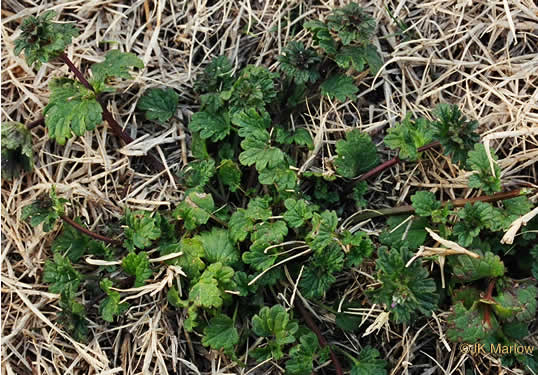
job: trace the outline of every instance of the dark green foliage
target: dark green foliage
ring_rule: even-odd
[[[29,66],[35,65],[38,70],[42,63],[47,62],[61,54],[71,42],[72,38],[77,36],[79,32],[72,23],[62,23],[62,24],[51,22],[56,15],[55,11],[47,11],[37,16],[30,16],[25,18],[20,26],[21,32],[20,37],[15,40],[15,45],[14,54],[19,55],[23,50],[26,61]]]
[[[469,177],[469,187],[474,188],[482,189],[486,195],[501,191],[500,168],[495,162],[497,158],[493,150],[490,151],[492,158],[494,164],[490,164],[484,145],[475,143],[474,150],[468,153],[468,157],[467,164],[475,173]]]
[[[379,351],[375,349],[370,346],[365,346],[361,351],[358,358],[354,362],[354,364],[351,370],[351,375],[372,375],[370,374],[387,375],[386,367],[388,362],[382,359],[381,360]]]
[[[126,225],[124,246],[128,249],[132,251],[136,249],[144,249],[150,246],[153,240],[158,239],[161,235],[161,231],[160,227],[161,223],[161,216],[157,213],[152,217],[150,212],[144,211],[133,211],[127,210],[125,216]]]
[[[327,17],[327,25],[330,31],[337,33],[343,45],[348,45],[355,41],[361,44],[365,44],[369,42],[375,30],[376,24],[374,19],[363,11],[357,3],[350,3],[344,7],[333,10],[332,14]]]
[[[174,212],[175,217],[184,221],[184,227],[188,230],[193,230],[200,225],[207,223],[214,208],[214,202],[211,194],[202,193],[195,191],[188,194],[184,201],[179,204]]]
[[[467,159],[468,152],[472,150],[475,144],[480,140],[476,130],[478,126],[478,121],[468,121],[456,105],[439,104],[435,110],[437,120],[432,123],[433,138],[439,141],[443,147],[444,152],[451,157],[453,161],[463,165]]]
[[[504,275],[505,268],[503,263],[498,256],[490,252],[483,253],[479,251],[476,252],[480,255],[480,258],[473,258],[466,255],[461,255],[450,258],[450,260],[453,270],[454,277],[461,282],[468,282],[490,277],[499,277]]]
[[[45,263],[45,267],[43,273],[43,281],[50,284],[49,287],[49,291],[53,293],[57,293],[61,294],[68,290],[75,292],[77,291],[83,277],[79,272],[74,269],[68,258],[55,253],[53,262],[48,259]]]
[[[115,317],[120,315],[129,308],[129,304],[125,302],[124,303],[120,303],[121,298],[120,293],[111,289],[113,282],[106,278],[100,281],[100,285],[101,289],[108,295],[101,303],[99,307],[99,312],[104,321],[113,322]]]
[[[194,86],[196,91],[200,93],[204,93],[221,91],[229,89],[233,83],[232,79],[233,65],[226,56],[220,56],[215,58],[205,67],[204,71],[197,79]]]
[[[346,140],[339,140],[336,144],[337,157],[334,162],[336,170],[341,176],[348,178],[353,178],[366,171],[374,167],[378,162],[378,158],[376,152],[376,148],[369,135],[358,130],[357,128],[346,134]]]
[[[145,118],[148,120],[153,120],[162,123],[166,123],[169,119],[173,117],[177,109],[179,98],[178,94],[171,88],[160,89],[156,88],[148,89],[137,103],[137,108],[140,110],[145,111]]]
[[[415,120],[411,120],[411,115],[408,113],[401,123],[399,123],[389,129],[384,139],[385,144],[392,149],[399,149],[399,158],[407,160],[415,161],[420,157],[419,148],[432,142],[432,130],[430,122],[423,118],[419,118]]]
[[[208,325],[204,330],[204,336],[201,343],[205,346],[209,346],[213,349],[219,350],[221,349],[228,350],[232,350],[234,346],[239,342],[239,335],[232,319],[225,315],[221,314],[214,317],[209,321]]]
[[[458,242],[463,246],[469,246],[474,238],[478,236],[481,230],[495,225],[496,217],[498,213],[489,203],[477,202],[472,205],[468,202],[458,213],[460,220],[454,227],[454,235],[457,236]]]
[[[276,360],[281,359],[284,355],[283,350],[285,345],[290,344],[295,342],[295,334],[299,328],[297,323],[291,320],[285,309],[280,305],[275,305],[272,307],[263,307],[258,314],[254,315],[252,319],[252,330],[257,336],[266,338],[268,343],[264,346],[256,349],[251,354],[260,362],[272,356]]]
[[[86,321],[86,310],[83,304],[80,303],[75,300],[75,292],[68,288],[65,292],[61,293],[59,304],[61,310],[58,315],[58,319],[66,331],[70,333],[75,340],[83,342],[87,340],[88,330],[88,325]]]
[[[393,321],[407,323],[419,312],[426,316],[430,316],[437,306],[438,297],[436,285],[433,279],[429,278],[426,269],[420,264],[420,260],[415,260],[410,266],[406,267],[407,262],[410,260],[412,255],[406,247],[401,247],[399,250],[394,248],[389,251],[387,247],[383,247],[378,250],[378,259],[376,262],[376,268],[378,272],[378,278],[382,283],[382,287],[370,291],[373,300],[386,306],[387,311],[391,312]]]
[[[308,298],[318,298],[322,297],[336,280],[335,274],[343,269],[344,265],[344,253],[336,244],[332,244],[322,252],[316,253],[310,258],[308,263],[304,269],[299,285],[303,295]]]
[[[322,95],[327,95],[331,99],[335,98],[343,102],[346,101],[346,98],[355,99],[358,89],[354,82],[352,78],[343,74],[337,74],[328,78],[321,86],[321,91]]]
[[[52,230],[56,222],[64,213],[64,204],[68,201],[57,197],[55,187],[53,186],[50,192],[50,198],[46,198],[36,201],[30,205],[24,207],[22,210],[21,221],[30,218],[30,223],[32,227],[36,227],[43,222],[43,229],[46,233]]]
[[[102,122],[102,108],[97,100],[96,95],[93,91],[88,89],[78,82],[65,78],[59,78],[51,81],[49,85],[51,92],[49,103],[44,109],[45,123],[49,132],[49,137],[55,139],[60,145],[64,145],[67,139],[72,137],[72,133],[81,137],[88,130],[93,130],[96,126]]]
[[[125,272],[131,276],[135,276],[135,280],[134,287],[139,287],[144,285],[146,281],[154,274],[150,266],[148,255],[146,252],[139,252],[138,254],[131,252],[122,260],[122,267]]]
[[[428,223],[427,218],[423,217],[411,219],[407,216],[391,216],[387,221],[388,228],[383,232],[381,233],[380,238],[381,243],[395,247],[404,244],[410,249],[416,249],[424,243],[427,237],[427,233],[425,229]]]
[[[112,50],[107,53],[103,62],[94,64],[91,68],[93,75],[92,86],[97,92],[110,90],[105,85],[108,78],[115,78],[132,79],[129,69],[133,67],[141,69],[144,67],[143,62],[135,54],[122,52],[118,50]]]
[[[17,122],[6,122],[1,124],[1,163],[2,179],[10,180],[18,177],[21,173],[33,171],[33,161],[32,138],[30,133],[26,127],[22,124]]]
[[[286,373],[293,375],[309,375],[312,373],[314,365],[314,361],[318,360],[320,363],[327,359],[328,350],[324,349],[322,350],[316,336],[313,332],[310,332],[299,337],[299,344],[290,349],[289,354],[290,358],[286,363]]]
[[[304,43],[292,41],[284,48],[283,53],[279,58],[280,68],[287,76],[294,80],[296,84],[300,84],[317,81],[320,77],[320,74],[316,66],[321,62],[321,59],[313,49],[305,48]]]

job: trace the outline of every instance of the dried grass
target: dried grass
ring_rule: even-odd
[[[84,345],[74,342],[54,323],[58,311],[55,306],[58,296],[47,292],[40,279],[44,262],[50,255],[50,243],[59,230],[47,234],[20,221],[21,208],[56,185],[59,194],[72,201],[68,216],[81,216],[96,232],[107,233],[110,224],[118,221],[125,207],[148,210],[173,207],[183,195],[170,176],[185,165],[189,151],[188,118],[197,107],[192,91],[193,79],[213,56],[224,54],[232,59],[237,69],[249,62],[276,68],[275,57],[292,37],[292,27],[305,18],[322,18],[331,8],[343,5],[343,1],[312,2],[246,1],[192,1],[140,0],[128,5],[104,0],[48,1],[5,0],[2,4],[2,121],[11,120],[27,123],[38,118],[47,100],[49,79],[69,74],[59,63],[45,64],[36,73],[26,65],[22,57],[13,55],[13,43],[22,18],[53,7],[63,20],[76,21],[81,33],[66,53],[85,71],[111,47],[141,55],[146,67],[130,82],[121,83],[118,93],[109,97],[109,109],[139,142],[124,148],[104,124],[84,137],[71,139],[63,148],[49,141],[42,126],[32,130],[37,157],[35,173],[10,183],[2,181],[2,374],[112,374],[279,373],[275,363],[242,368],[201,347],[200,339],[181,330],[183,317],[167,310],[161,286],[170,281],[170,271],[156,276],[154,293],[142,293],[116,328],[109,329],[90,321],[92,341]],[[385,65],[375,79],[361,75],[356,77],[361,93],[357,101],[340,104],[325,102],[317,108],[309,107],[304,117],[317,144],[311,159],[300,168],[331,173],[331,147],[342,132],[357,127],[374,134],[382,153],[393,155],[382,146],[383,131],[410,112],[431,118],[431,109],[439,102],[457,103],[468,117],[479,120],[481,135],[497,152],[505,187],[526,185],[537,187],[538,107],[538,6],[531,0],[506,1],[438,0],[427,2],[415,0],[384,1],[374,0],[360,3],[379,21],[377,45],[384,51]],[[449,352],[441,332],[445,314],[439,314],[421,327],[391,327],[379,320],[381,310],[367,308],[359,312],[370,327],[385,329],[364,339],[357,335],[330,338],[354,352],[371,339],[393,364],[391,373],[460,374],[473,367],[516,374],[491,357],[473,358],[459,352],[454,344]],[[392,206],[404,202],[417,187],[440,193],[442,200],[468,196],[465,172],[450,164],[439,151],[428,151],[425,160],[415,165],[403,163],[380,175],[371,185],[377,193],[370,203],[372,207]],[[172,87],[181,94],[181,106],[169,129],[161,129],[145,122],[134,110],[136,101],[148,87]],[[337,281],[347,285],[344,298],[358,297],[370,282],[371,264]],[[143,170],[132,156],[146,152],[165,157],[168,170],[158,175]],[[400,31],[385,9],[409,26],[404,43]],[[334,316],[316,314],[330,337]],[[284,291],[282,297],[286,301],[302,297],[295,286]],[[376,225],[370,221],[363,224],[365,230],[376,234]],[[301,31],[294,37],[310,43],[308,33]],[[197,365],[190,362],[196,350]],[[206,368],[195,367],[205,362]]]

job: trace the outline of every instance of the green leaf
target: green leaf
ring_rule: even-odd
[[[340,49],[334,59],[340,68],[347,69],[352,66],[357,72],[363,71],[366,63],[365,54],[364,48],[357,46],[347,46]]]
[[[449,259],[452,269],[453,275],[461,282],[469,282],[485,278],[489,278],[500,277],[504,275],[505,269],[504,265],[499,256],[495,255],[491,252],[487,252],[483,255],[481,251],[476,251],[481,257],[477,259],[467,256],[469,255],[458,255]]]
[[[71,262],[78,262],[82,256],[88,253],[101,256],[111,255],[110,249],[106,248],[102,242],[94,240],[88,236],[82,233],[70,225],[64,225],[62,232],[53,242],[51,249],[54,253],[59,253],[68,257]],[[82,221],[76,217],[74,221],[83,226]]]
[[[259,180],[261,184],[268,185],[274,185],[277,191],[292,190],[296,187],[297,182],[297,178],[295,172],[288,168],[285,163],[284,163],[274,168],[266,168],[260,171],[259,176]]]
[[[309,246],[316,252],[320,252],[328,246],[335,240],[336,236],[335,232],[338,224],[338,218],[336,212],[326,210],[320,214],[314,213],[312,219],[312,231],[307,235],[306,240]]]
[[[374,250],[374,245],[365,232],[356,232],[352,234],[348,231],[343,233],[342,239],[342,243],[348,250],[346,254],[345,263],[345,267],[356,267],[360,265],[367,258],[371,256]]]
[[[102,108],[97,100],[94,92],[84,87],[81,83],[65,78],[58,78],[51,81],[49,85],[51,92],[49,103],[44,109],[44,113],[45,123],[49,132],[49,137],[54,139],[61,145],[65,145],[66,139],[71,138],[73,132],[75,135],[82,136],[88,130],[93,130],[96,126],[102,122]]]
[[[479,141],[479,136],[476,132],[478,125],[478,121],[468,121],[456,105],[439,104],[434,111],[439,120],[432,122],[432,133],[433,139],[437,139],[442,145],[445,154],[450,156],[455,163],[463,164],[467,158],[468,152],[473,149],[474,145]]]
[[[413,254],[405,247],[389,250],[385,247],[380,247],[378,251],[378,259],[376,262],[376,268],[378,272],[378,278],[382,285],[380,288],[370,291],[374,302],[384,304],[386,308],[392,315],[395,322],[400,323],[408,323],[417,312],[429,316],[436,309],[439,296],[438,295],[435,281],[429,277],[428,273],[417,259],[407,267],[407,263],[411,258]]]
[[[33,171],[33,161],[32,138],[31,134],[27,128],[22,124],[17,122],[6,122],[1,124],[1,171],[2,179],[6,179],[10,180],[19,177],[20,173]]]
[[[250,231],[254,228],[254,224],[252,220],[246,215],[246,210],[242,209],[238,209],[231,217],[229,222],[229,226],[230,236],[232,240],[236,242],[240,241],[244,241]]]
[[[107,278],[101,280],[99,285],[103,291],[107,294],[107,298],[102,301],[99,307],[99,312],[104,321],[113,322],[115,316],[118,316],[128,309],[129,305],[128,303],[119,303],[121,299],[120,293],[116,291],[109,289],[113,286],[113,282]]]
[[[369,135],[366,134],[357,129],[354,129],[346,134],[346,139],[337,141],[336,144],[336,149],[337,157],[334,162],[337,173],[347,178],[352,178],[356,177],[360,174],[369,170],[378,164],[378,159],[376,151],[376,148]]]
[[[464,206],[465,207],[457,212],[460,220],[454,227],[453,234],[457,237],[460,244],[465,247],[470,246],[474,238],[478,236],[481,230],[495,224],[496,221],[499,221],[497,217],[498,213],[489,203],[477,202],[472,205],[468,203]]]
[[[268,339],[267,346],[268,350],[263,350],[255,349],[253,356],[260,362],[272,356],[274,360],[279,360],[284,356],[283,349],[285,345],[295,342],[295,334],[299,328],[297,323],[291,320],[283,306],[279,305],[275,305],[272,307],[263,307],[258,314],[254,315],[252,319],[252,329],[255,334],[260,337],[264,337]]]
[[[88,325],[86,319],[86,311],[84,305],[75,301],[75,291],[68,289],[61,293],[59,304],[61,310],[57,318],[67,332],[77,341],[87,341]]]
[[[376,23],[372,17],[365,13],[363,9],[356,3],[350,3],[343,7],[334,9],[331,14],[327,17],[327,25],[330,31],[337,34],[343,45],[348,45],[354,42],[364,44],[368,43],[375,31]]]
[[[169,254],[183,252],[182,256],[177,257],[168,261],[171,264],[179,265],[189,278],[190,279],[197,279],[205,267],[205,264],[201,258],[205,257],[205,253],[201,239],[198,235],[192,238],[183,237],[179,243],[170,243],[160,247],[160,255],[163,256]]]
[[[533,259],[532,269],[532,273],[534,277],[534,278],[538,279],[538,245],[536,245],[531,249],[530,253]]]
[[[367,44],[364,48],[364,56],[368,64],[370,71],[372,75],[376,75],[383,65],[383,60],[376,47],[371,44]]]
[[[154,120],[165,124],[176,112],[179,100],[178,94],[171,88],[160,89],[156,88],[152,88],[147,90],[137,103],[137,108],[140,110],[145,111],[145,118],[148,120]]]
[[[269,145],[269,136],[267,132],[267,136],[262,139],[255,139],[247,138],[241,142],[241,147],[245,150],[239,156],[239,160],[242,165],[250,166],[254,164],[257,170],[260,171],[267,167],[274,168],[284,161],[284,153],[278,148]]]
[[[265,253],[265,248],[261,247],[257,247],[243,253],[242,255],[242,259],[244,263],[250,265],[254,269],[258,271],[263,271],[265,270],[274,264],[278,256],[271,253]]]
[[[189,295],[189,300],[197,307],[211,308],[213,307],[217,308],[222,306],[224,300],[227,296],[225,292],[226,289],[231,289],[235,286],[232,280],[234,275],[232,267],[224,266],[220,263],[213,263],[206,268],[199,280],[191,289]]]
[[[387,375],[386,367],[388,362],[380,358],[380,354],[378,350],[369,346],[365,346],[361,351],[358,358],[355,362],[351,370],[351,375],[372,375],[370,374]]]
[[[91,68],[93,75],[93,79],[92,86],[96,86],[93,82],[98,82],[98,86],[103,83],[109,78],[113,77],[117,78],[132,79],[129,69],[134,67],[140,69],[144,68],[144,62],[135,55],[131,53],[122,52],[118,50],[112,50],[107,53],[104,62],[93,64]]]
[[[354,82],[353,78],[348,76],[344,74],[337,74],[332,76],[325,80],[321,86],[321,92],[323,96],[327,95],[331,100],[335,98],[342,102],[346,102],[346,98],[355,99],[358,89]]]
[[[461,302],[451,308],[451,313],[447,318],[448,328],[446,332],[447,337],[452,341],[471,343],[474,344],[486,339],[494,333],[499,327],[499,325],[494,315],[490,313],[490,322],[485,321],[484,310],[486,308],[483,304],[475,303],[470,309],[466,309]]]
[[[468,155],[467,165],[476,173],[469,177],[469,187],[483,190],[485,194],[490,194],[501,191],[500,168],[497,163],[493,162],[493,174],[491,167],[484,145],[480,143],[474,145],[474,150],[469,152]],[[496,162],[497,158],[492,148],[490,152],[493,160]]]
[[[535,282],[530,280],[519,282],[509,279],[508,284],[498,296],[494,297],[494,300],[498,303],[492,306],[498,318],[509,322],[516,320],[520,322],[531,322],[536,316],[538,289]]]
[[[283,215],[284,220],[286,221],[291,228],[297,228],[303,225],[307,221],[312,218],[315,208],[306,201],[304,199],[296,200],[292,198],[287,198],[284,203],[287,210]]]
[[[209,92],[214,92],[229,89],[233,83],[232,76],[233,70],[233,66],[230,60],[225,56],[218,56],[213,59],[205,68],[202,74],[197,79],[194,86],[195,90],[200,93]]]
[[[25,18],[20,27],[22,31],[20,37],[15,40],[14,54],[17,55],[24,51],[26,61],[29,66],[35,65],[38,70],[42,63],[47,62],[63,53],[68,45],[71,43],[72,38],[77,36],[79,32],[75,27],[73,23],[53,23],[52,19],[56,16],[56,12],[52,11],[47,11],[36,17],[30,16]]]
[[[395,247],[398,247],[399,244],[406,244],[411,249],[417,249],[423,245],[428,235],[425,228],[428,224],[428,219],[424,217],[409,219],[409,216],[404,215],[402,216],[392,216],[386,221],[389,228],[380,235],[380,239],[381,243]]]
[[[231,265],[238,261],[240,257],[238,249],[231,240],[227,230],[216,228],[212,228],[211,232],[203,232],[200,236],[205,253],[205,258],[211,263],[221,262],[224,265]]]
[[[185,181],[185,185],[191,188],[195,188],[196,187],[201,188],[205,187],[215,173],[216,171],[215,162],[212,158],[207,160],[203,160],[195,161],[189,163],[186,170],[180,173],[180,177]]]
[[[133,211],[127,210],[125,214],[125,219],[127,227],[124,232],[125,235],[124,246],[132,252],[135,248],[144,249],[150,246],[153,240],[159,239],[161,235],[161,217],[157,212],[153,218],[150,212],[138,210],[139,211]]]
[[[74,269],[68,258],[58,254],[54,254],[54,261],[46,260],[43,275],[43,281],[50,284],[48,289],[52,293],[62,293],[69,290],[73,292],[77,291],[81,281],[82,281],[83,277],[79,272]]]
[[[226,98],[229,94],[229,98],[232,113],[245,109],[250,108],[260,109],[264,108],[266,104],[271,103],[277,95],[274,83],[274,79],[278,78],[278,74],[270,72],[267,68],[260,66],[249,65],[242,70],[239,78],[233,85],[230,92],[225,94]]]
[[[286,374],[297,375],[309,375],[312,373],[314,365],[314,361],[321,350],[317,337],[312,331],[298,338],[300,343],[292,348],[289,352],[290,359],[286,363]]]
[[[294,80],[297,85],[310,82],[313,83],[320,78],[320,74],[316,66],[321,62],[321,59],[313,49],[309,48],[305,48],[304,44],[300,42],[290,41],[283,50],[281,55],[278,58],[279,64],[279,69],[285,73],[289,77]]]
[[[335,273],[341,271],[344,266],[344,254],[337,244],[333,244],[322,251],[316,253],[312,256],[304,269],[299,285],[302,293],[306,298],[320,298],[325,294],[336,280]]]
[[[441,202],[437,201],[434,193],[427,191],[420,191],[416,193],[411,197],[412,204],[415,209],[415,213],[420,216],[430,216],[437,210],[441,207]]]
[[[232,123],[239,127],[238,134],[243,138],[264,139],[269,136],[266,130],[271,126],[271,119],[269,113],[265,110],[258,111],[254,108],[251,108],[235,113],[232,118]]]
[[[145,252],[141,252],[137,254],[131,251],[122,261],[122,267],[125,272],[130,275],[135,276],[135,282],[134,286],[135,288],[143,286],[145,284],[146,280],[153,276],[153,272],[151,269],[147,253]]]
[[[219,350],[231,351],[239,341],[239,335],[232,319],[223,314],[219,314],[210,320],[207,327],[204,330],[204,336],[201,343],[205,346],[210,346],[212,349]]]
[[[50,197],[42,200],[38,200],[22,209],[21,221],[30,218],[30,223],[32,227],[36,227],[43,222],[43,231],[48,232],[53,229],[56,222],[64,213],[64,204],[68,201],[62,198],[58,198],[56,194],[55,186],[51,186]]]
[[[312,138],[310,134],[307,129],[303,128],[300,128],[295,130],[295,131],[292,135],[293,141],[295,144],[303,146],[307,146],[310,150],[314,148],[314,146]]]
[[[187,230],[194,230],[200,225],[206,224],[211,216],[212,211],[214,210],[214,202],[211,194],[209,194],[193,191],[188,194],[184,201],[179,204],[174,212],[174,216],[180,220],[184,220],[184,225]]]
[[[233,192],[240,188],[241,176],[241,171],[239,167],[236,163],[228,159],[224,159],[221,163],[218,168],[219,179],[223,185],[228,186],[230,191]]]
[[[264,222],[256,225],[255,230],[252,232],[251,237],[252,244],[250,249],[264,249],[271,245],[279,244],[283,242],[284,238],[287,234],[288,230],[287,226],[285,222],[281,220],[277,220],[272,222]]]
[[[202,139],[210,139],[213,143],[223,139],[229,135],[231,127],[230,119],[228,113],[212,113],[204,111],[193,113],[189,125],[189,129],[199,132]]]
[[[399,122],[389,129],[387,134],[384,139],[385,144],[392,149],[399,149],[399,158],[407,160],[415,161],[420,157],[419,148],[432,142],[433,133],[429,121],[423,118],[419,118],[415,120],[411,120],[411,115],[407,114],[400,124]]]

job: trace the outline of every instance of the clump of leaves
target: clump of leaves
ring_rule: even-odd
[[[390,128],[384,139],[384,143],[391,149],[399,149],[399,156],[401,159],[415,161],[419,158],[420,154],[418,151],[419,148],[428,144],[432,141],[433,137],[431,125],[427,119],[421,118],[414,120],[411,119],[411,115],[407,114],[403,121]]]
[[[336,144],[337,157],[334,162],[337,172],[344,177],[348,178],[352,178],[356,177],[360,174],[369,170],[378,164],[378,158],[375,146],[368,135],[359,131],[358,129],[354,129],[346,134],[346,140],[339,140]]]
[[[396,322],[407,323],[419,312],[426,316],[430,316],[437,306],[438,298],[437,288],[434,280],[430,278],[425,268],[416,259],[410,266],[406,267],[407,262],[411,259],[412,256],[409,250],[404,246],[398,249],[394,248],[390,250],[386,247],[379,248],[378,253],[378,259],[376,262],[376,268],[378,272],[378,278],[381,282],[382,286],[376,289],[370,291],[373,300],[377,303],[384,304]]]
[[[327,18],[326,24],[317,20],[306,22],[303,26],[312,33],[315,41],[341,68],[346,69],[352,67],[357,71],[363,71],[366,65],[368,65],[372,74],[376,74],[382,65],[382,59],[375,46],[371,43],[371,39],[375,30],[376,24],[374,19],[365,13],[363,9],[356,3],[351,3],[344,7],[335,9]]]
[[[30,219],[30,223],[34,228],[43,222],[43,229],[46,233],[52,230],[56,222],[64,213],[64,204],[68,201],[57,197],[55,187],[53,186],[50,192],[50,197],[35,201],[33,204],[23,207],[21,218],[23,220]]]
[[[271,357],[277,360],[282,358],[284,354],[283,350],[285,345],[294,343],[296,340],[295,335],[299,327],[295,321],[291,320],[289,315],[282,305],[275,305],[271,307],[263,307],[258,314],[254,315],[252,319],[252,330],[257,336],[266,338],[267,341],[265,346],[257,348],[252,352],[253,357],[260,362]]]
[[[52,11],[47,11],[36,17],[32,15],[24,19],[20,27],[21,31],[20,37],[15,40],[15,45],[14,54],[19,55],[23,50],[27,62],[30,66],[34,65],[38,70],[41,64],[47,62],[61,54],[71,42],[72,38],[77,36],[79,32],[72,23],[56,23],[51,21],[56,17],[56,12]]]
[[[483,144],[476,144],[473,151],[468,152],[468,157],[467,164],[475,173],[469,177],[469,187],[474,188],[482,189],[486,194],[490,194],[501,191],[500,168],[495,162],[497,158],[493,150],[489,151],[492,158],[492,165],[489,161],[486,150]]]
[[[6,122],[1,124],[1,163],[2,179],[10,179],[17,178],[22,173],[32,171],[33,167],[33,161],[32,138],[30,132],[23,124],[16,122]]]
[[[312,48],[305,48],[304,43],[292,41],[284,49],[282,55],[279,56],[280,68],[286,75],[294,80],[296,84],[302,84],[316,81],[320,78],[320,74],[316,67],[322,60]]]
[[[173,89],[169,88],[163,89],[153,88],[148,90],[147,90],[137,103],[137,108],[145,112],[145,118],[148,120],[153,120],[161,123],[165,123],[170,120],[176,112],[179,100],[179,96]]]
[[[438,105],[434,111],[438,119],[432,123],[433,131],[433,138],[438,140],[443,147],[445,154],[451,156],[452,160],[462,165],[467,160],[468,154],[479,140],[479,136],[476,132],[478,125],[478,121],[470,121],[464,116],[456,105],[450,105],[442,103]]]

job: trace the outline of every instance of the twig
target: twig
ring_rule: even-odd
[[[297,299],[295,304],[299,310],[309,328],[315,333],[321,346],[323,347],[327,347],[328,343],[321,332],[319,328],[312,318],[310,314],[302,304],[302,302]],[[333,363],[335,370],[338,375],[343,375],[344,373],[341,365],[337,357],[331,348],[329,346],[329,351],[331,359]]]
[[[93,238],[101,241],[115,245],[121,245],[121,241],[113,239],[93,232],[86,228],[85,228],[73,220],[68,217],[62,214],[61,219],[73,227],[80,232]]]
[[[346,193],[351,192],[354,186],[359,182],[364,181],[376,175],[398,163],[402,160],[398,156],[386,161],[360,176],[351,186],[346,189]],[[418,152],[422,152],[432,148],[436,147],[441,144],[438,140],[434,142],[430,143],[417,149]]]
[[[500,201],[517,197],[523,193],[524,189],[518,189],[510,191],[498,193],[490,195],[476,197],[463,199],[461,198],[442,202],[443,206],[450,204],[454,207],[464,207],[467,203],[484,202],[491,202]],[[391,216],[403,214],[411,214],[415,212],[414,206],[410,205],[398,206],[400,207],[387,208],[376,210],[371,210],[355,217],[356,221],[360,221],[381,216]]]

